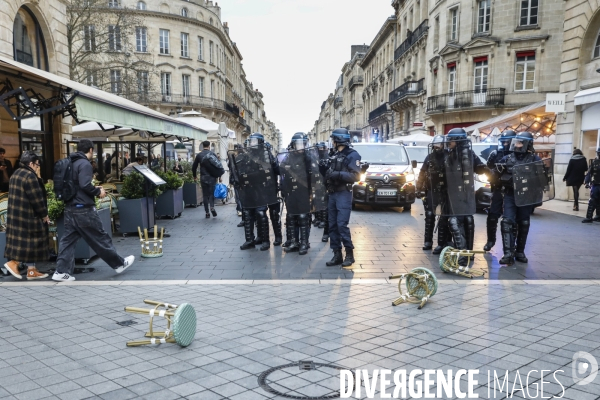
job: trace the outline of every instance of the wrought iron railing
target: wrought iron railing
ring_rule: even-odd
[[[441,95],[429,97],[427,100],[427,112],[431,112],[480,107],[494,107],[504,105],[505,88],[488,88],[486,89],[448,93]]]
[[[396,61],[399,58],[409,50],[420,38],[424,36],[428,29],[428,21],[426,18],[414,31],[410,33],[404,42],[400,44],[400,46],[395,50],[394,55]]]
[[[364,77],[361,75],[356,75],[351,78],[349,82],[349,89],[350,89],[355,85],[362,84],[364,81]]]
[[[400,100],[408,95],[415,95],[420,93],[424,91],[424,78],[417,81],[410,81],[406,82],[397,88],[389,94],[389,104],[392,104]]]
[[[250,133],[251,133],[251,127],[248,125],[246,125],[244,129],[245,132]]]
[[[226,110],[226,101],[206,97],[189,95],[191,96],[184,96],[180,94],[174,94],[168,95],[157,92],[151,92],[147,93],[136,93],[122,94],[123,97],[141,104],[173,104],[174,106],[179,105],[189,105],[207,108],[213,108],[222,110]]]
[[[239,116],[240,112],[239,107],[236,105],[232,103],[225,102],[225,110],[237,116]]]
[[[245,119],[241,117],[239,117],[239,123],[245,126],[247,123]]]
[[[390,111],[389,103],[384,103],[369,113],[369,121],[371,121],[384,114],[389,111]]]

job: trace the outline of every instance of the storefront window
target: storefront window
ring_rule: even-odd
[[[14,60],[39,69],[47,70],[47,55],[45,43],[40,27],[37,21],[31,13],[26,7],[21,7],[16,15],[13,26],[13,44]]]

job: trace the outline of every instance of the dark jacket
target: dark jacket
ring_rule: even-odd
[[[0,166],[6,166],[6,175],[7,179],[6,183],[7,185],[13,172],[13,168],[11,162],[6,158],[5,157],[4,161],[0,162]],[[0,171],[0,183],[2,183],[4,178],[4,173]]]
[[[41,220],[48,215],[45,189],[42,181],[38,178],[33,170],[27,166],[23,166],[14,172],[10,180],[10,187],[8,199],[7,214],[6,243],[4,257],[8,259],[23,262],[47,261],[49,256],[49,240],[47,227]]]
[[[205,167],[206,163],[211,163],[215,167],[222,168],[221,163],[213,152],[207,149],[205,149],[196,155],[192,168],[193,177],[196,178],[197,174],[197,169],[200,165],[200,179],[202,183],[211,184],[215,184],[218,178],[215,178],[210,175]]]
[[[583,184],[584,180],[588,167],[587,161],[585,156],[576,154],[572,156],[569,162],[563,181],[566,181],[566,186],[580,186]]]
[[[70,154],[71,161],[73,165],[73,179],[78,187],[77,195],[68,204],[79,204],[89,206],[95,206],[95,197],[101,194],[101,190],[92,184],[93,174],[92,165],[83,152],[76,152]]]

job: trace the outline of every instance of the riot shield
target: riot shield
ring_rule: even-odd
[[[446,179],[446,193],[442,200],[441,215],[450,216],[455,216],[474,215],[476,212],[476,200],[474,184],[473,154],[469,147],[457,150],[452,150],[447,154],[444,162]]]
[[[311,177],[310,170],[310,154],[308,150],[301,150],[279,153],[278,158],[280,168],[281,180],[281,191],[284,199],[287,212],[291,215],[307,214],[311,212],[311,200],[312,194],[310,188],[310,181]]]
[[[548,174],[545,160],[541,160],[528,163],[514,165],[512,169],[515,204],[520,207],[538,204],[545,200],[545,196],[549,200],[554,197],[554,187]],[[551,160],[548,160],[551,165]]]
[[[242,207],[250,209],[277,203],[277,181],[275,173],[272,168],[269,150],[262,144],[257,146],[244,148],[231,151],[228,154],[232,168],[234,181],[237,185]]]
[[[312,199],[311,210],[313,212],[321,211],[327,209],[328,205],[327,191],[325,183],[325,178],[320,174],[318,162],[322,155],[320,150],[316,147],[308,148],[308,155],[310,179],[309,181]],[[325,158],[329,157],[327,151],[325,153]]]

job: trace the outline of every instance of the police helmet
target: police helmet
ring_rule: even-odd
[[[467,133],[463,128],[453,128],[447,134],[445,139],[445,143],[447,143],[447,147],[450,148],[450,143],[454,142],[456,143],[456,147],[458,147],[462,144],[466,144],[468,140]]]
[[[264,136],[260,133],[252,133],[249,137],[249,146],[257,146],[261,144],[264,144]]]
[[[431,146],[432,150],[436,152],[440,152],[443,151],[445,139],[443,135],[438,135],[434,136],[431,142]]]
[[[529,152],[534,152],[533,144],[534,138],[532,133],[528,132],[519,132],[511,141],[510,151],[516,153],[521,154]]]
[[[307,147],[308,147],[308,136],[305,134],[301,132],[296,132],[292,137],[289,148],[293,150],[301,150]]]
[[[318,143],[317,146],[318,149],[326,149],[328,148],[328,144],[326,142],[322,141]]]
[[[502,132],[500,137],[498,140],[500,146],[499,146],[498,150],[508,152],[509,150],[510,144],[512,140],[517,134],[514,130],[507,129]]]
[[[332,131],[331,138],[333,142],[337,145],[343,145],[347,146],[351,143],[351,138],[348,130],[344,128],[336,128],[336,129]]]

